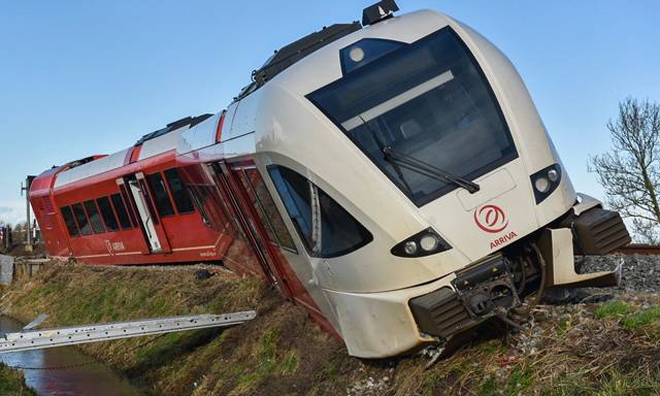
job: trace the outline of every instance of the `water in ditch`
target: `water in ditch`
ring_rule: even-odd
[[[70,396],[79,395],[110,396],[118,395],[134,396],[143,394],[126,379],[119,375],[110,368],[100,363],[73,347],[61,347],[39,350],[0,354],[0,360],[11,367],[26,367],[24,373],[27,385],[35,390],[38,395]],[[0,335],[10,332],[18,331],[23,327],[20,323],[8,317],[0,316]]]

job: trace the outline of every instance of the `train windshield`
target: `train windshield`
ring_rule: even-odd
[[[343,50],[341,55],[346,54],[361,65],[350,70],[344,62],[345,77],[311,94],[307,97],[330,118],[417,206],[421,206],[461,186],[454,178],[439,177],[438,172],[424,171],[394,160],[388,153],[396,153],[425,166],[457,177],[468,182],[516,158],[517,153],[501,110],[485,77],[469,50],[452,29],[446,27],[412,44],[386,45],[372,45],[373,39],[362,40]],[[386,48],[388,52],[381,56],[368,53],[371,49]]]

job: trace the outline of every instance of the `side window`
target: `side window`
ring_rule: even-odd
[[[295,245],[273,200],[265,185],[263,179],[257,169],[247,169],[246,173],[262,210],[264,211],[264,214],[269,223],[281,246],[297,252]]]
[[[294,225],[311,256],[325,258],[342,256],[360,248],[373,240],[372,234],[342,207],[321,189],[301,175],[290,169],[278,166],[273,166],[268,168],[272,179]]]
[[[112,202],[120,224],[123,229],[131,229],[132,227],[126,207],[120,194],[113,194],[111,197]]]
[[[174,216],[174,210],[162,177],[160,173],[155,173],[146,176],[158,213],[162,217]]]
[[[232,235],[234,234],[230,224],[229,219],[225,211],[225,203],[216,196],[214,187],[210,185],[200,185],[190,185],[190,194],[199,213],[205,225],[210,228],[216,231]]]
[[[250,203],[254,208],[262,224],[263,224],[267,234],[268,240],[275,245],[279,245],[278,240],[277,240],[273,231],[273,228],[269,221],[266,217],[262,209],[260,204],[256,198],[252,187],[247,178],[248,177],[244,170],[239,170],[235,171],[248,194],[248,197]]]
[[[177,169],[173,168],[165,171],[163,171],[179,215],[180,214],[194,213],[194,206],[187,188],[181,179]]]
[[[102,216],[106,227],[108,231],[114,232],[119,230],[119,225],[116,218],[111,206],[110,201],[107,197],[102,197],[97,199],[97,203]]]
[[[60,208],[66,227],[70,236],[74,237],[79,236],[79,231],[76,224],[71,208],[67,206]]]
[[[84,206],[86,211],[94,233],[101,233],[105,232],[105,229],[95,202],[93,200],[89,200],[84,202]]]
[[[92,234],[92,230],[91,226],[88,221],[84,210],[81,204],[77,202],[77,204],[72,205],[72,209],[79,228],[80,229],[80,233],[84,236]]]
[[[126,186],[122,184],[120,187],[121,197],[122,195],[123,199],[127,206],[127,210],[128,212],[133,225],[138,227],[138,224],[132,202],[131,202],[127,192]],[[117,210],[117,203],[113,198],[113,202],[115,203],[115,207]]]

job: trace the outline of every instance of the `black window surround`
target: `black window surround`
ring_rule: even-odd
[[[135,210],[132,202],[128,194],[126,186],[123,183],[120,187],[120,193],[129,215],[132,223],[133,227],[139,227],[138,221],[136,217]],[[119,203],[115,202],[117,204]],[[114,207],[117,208],[117,206]]]
[[[188,188],[181,178],[177,169],[173,168],[163,172],[176,207],[177,211],[179,215],[195,213],[194,206]]]
[[[175,215],[174,209],[162,176],[160,173],[154,173],[145,176],[149,185],[151,194],[158,213],[161,218],[173,216]]]
[[[105,224],[106,229],[111,232],[119,231],[119,225],[116,218],[111,205],[110,201],[108,197],[101,197],[96,200],[97,204],[102,217]]]
[[[293,224],[307,252],[311,257],[328,258],[334,258],[346,255],[355,251],[370,243],[373,239],[372,234],[349,213],[320,188],[303,176],[292,170],[282,166],[272,165],[267,167],[270,176]]]
[[[68,232],[71,237],[76,237],[80,235],[71,207],[67,206],[59,208],[61,212]]]
[[[307,95],[308,99],[344,133],[416,206],[420,207],[458,188],[455,184],[441,178],[437,179],[423,175],[412,169],[394,165],[383,153],[383,148],[387,147],[468,179],[472,180],[502,166],[518,157],[512,136],[498,101],[481,67],[460,37],[448,26],[412,43],[403,45],[346,74],[341,78]],[[352,49],[359,41],[344,49]]]
[[[127,209],[122,198],[121,194],[114,194],[110,196],[120,224],[122,229],[127,230],[133,228],[128,214]]]
[[[93,231],[93,232],[97,234],[106,232],[101,216],[94,200],[88,200],[83,204]]]
[[[267,189],[259,171],[255,168],[248,168],[237,173],[244,176],[244,183],[248,193],[254,197],[255,209],[258,215],[266,227],[266,230],[272,243],[279,247],[290,251],[294,253],[298,253],[290,234],[284,223],[282,218],[279,212],[275,206],[271,196]]]
[[[83,208],[82,204],[76,203],[71,206],[79,229],[82,236],[92,235],[92,228],[88,221],[87,216]]]

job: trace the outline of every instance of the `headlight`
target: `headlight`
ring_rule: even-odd
[[[437,253],[451,249],[451,246],[435,232],[432,228],[429,228],[412,236],[394,246],[391,250],[391,253],[396,256],[403,257],[422,257]]]
[[[542,176],[537,179],[534,183],[536,190],[542,193],[544,193],[548,191],[550,187],[550,182],[547,178]]]
[[[425,234],[420,240],[420,245],[422,249],[428,252],[434,251],[438,245],[439,241],[437,236],[433,234],[428,233],[430,234]]]
[[[409,255],[414,255],[417,251],[417,243],[414,241],[407,241],[404,248],[405,252]]]
[[[536,203],[538,204],[544,200],[557,188],[561,181],[561,167],[556,163],[537,172],[530,176],[531,181],[534,188],[534,192]]]

